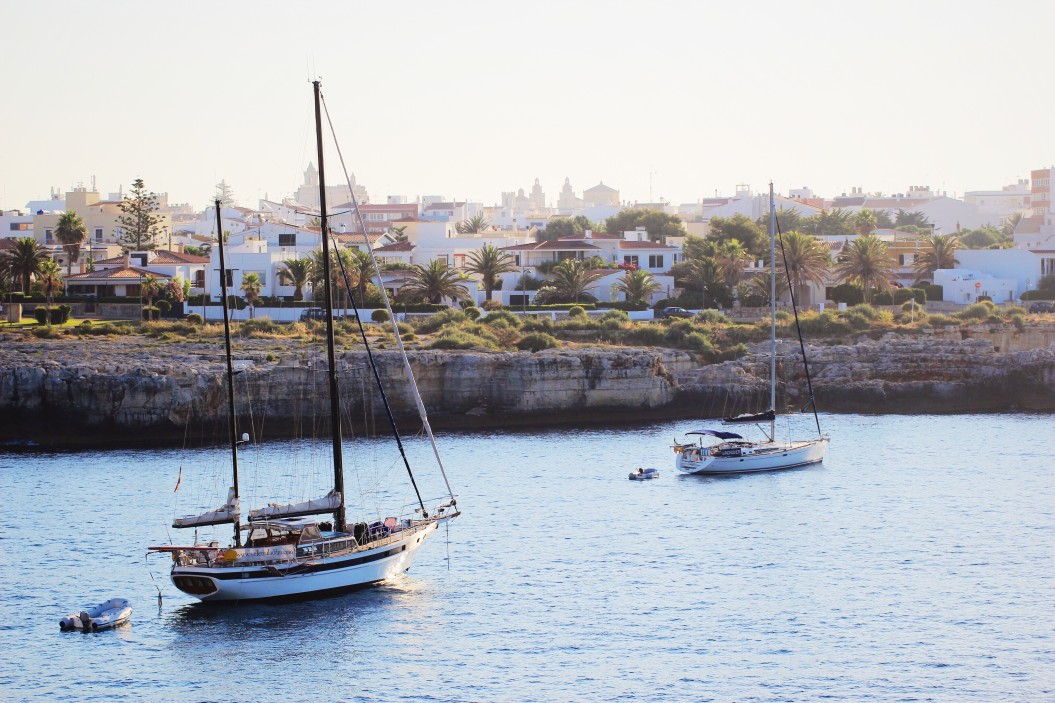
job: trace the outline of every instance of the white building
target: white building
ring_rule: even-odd
[[[959,269],[940,269],[935,271],[934,278],[935,284],[943,287],[943,300],[963,304],[976,303],[980,296],[986,296],[995,303],[1011,302],[1018,297],[1016,280],[1012,278],[998,278],[975,270]]]

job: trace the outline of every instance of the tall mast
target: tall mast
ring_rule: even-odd
[[[775,249],[775,204],[773,182],[769,183],[769,230],[771,249],[770,265],[771,273],[771,314],[770,375],[771,388],[770,401],[770,410],[772,414],[771,424],[770,441],[775,441],[776,380],[776,272]]]
[[[225,264],[225,255],[221,211],[221,202],[218,198],[215,202],[221,284],[226,364],[227,370],[226,374],[228,397],[228,414],[229,438],[232,454],[233,488],[236,503],[239,497],[238,463],[237,440],[238,442],[233,383],[233,370],[230,325],[228,305],[227,270]],[[234,521],[234,538],[236,546],[240,546],[240,520],[236,517]]]
[[[323,248],[323,256],[326,320],[326,334],[331,420],[331,428],[333,451],[334,488],[341,498],[340,506],[334,513],[335,524],[334,529],[339,532],[346,532],[342,444],[341,419],[334,345],[332,282],[329,238],[327,214],[325,176],[320,99],[321,82],[317,80],[313,81],[318,160],[321,235]]]

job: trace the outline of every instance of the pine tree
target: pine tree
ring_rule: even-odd
[[[119,243],[124,251],[140,251],[156,248],[156,239],[159,234],[157,225],[161,220],[160,216],[154,214],[158,208],[156,193],[146,191],[143,179],[136,179],[132,185],[130,197],[125,198],[119,206],[122,212],[117,221],[119,229]]]
[[[235,205],[235,200],[233,190],[226,182],[225,180],[221,180],[215,187],[215,196],[212,201],[221,200],[221,207],[230,207]]]

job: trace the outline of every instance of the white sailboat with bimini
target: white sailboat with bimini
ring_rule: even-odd
[[[153,546],[148,550],[172,555],[171,580],[178,589],[204,601],[230,601],[314,596],[382,582],[407,570],[426,539],[442,525],[460,514],[435,442],[387,296],[385,302],[419,413],[447,489],[447,496],[431,507],[426,506],[412,471],[361,322],[358,328],[387,414],[392,433],[415,494],[417,506],[410,515],[375,516],[355,522],[348,521],[343,469],[341,419],[333,324],[333,279],[330,268],[337,261],[346,286],[351,289],[340,257],[332,256],[327,214],[323,150],[320,82],[314,81],[314,89],[325,294],[327,366],[333,452],[333,486],[324,496],[294,503],[275,503],[249,511],[243,520],[239,491],[237,417],[235,408],[226,276],[221,276],[225,338],[229,441],[231,446],[232,484],[224,505],[197,515],[174,518],[174,528],[195,528],[193,544]],[[231,545],[197,541],[197,528],[231,523],[234,531]],[[223,237],[218,234],[220,268],[225,271]],[[353,194],[352,201],[362,231],[366,231]],[[221,222],[220,201],[216,200],[216,222]]]
[[[761,441],[748,440],[740,434],[723,430],[702,429],[686,433],[697,437],[697,442],[677,443],[673,445],[677,468],[681,473],[707,475],[735,474],[789,469],[823,462],[829,443],[829,436],[821,432],[805,350],[800,329],[798,335],[809,393],[808,406],[812,406],[818,437],[801,440],[778,440],[776,424],[776,231],[775,198],[771,182],[769,230],[771,242],[770,273],[771,332],[770,339],[770,392],[769,407],[765,411],[723,418],[722,425],[756,425],[765,436]],[[798,315],[792,288],[791,298],[798,330]],[[711,444],[705,444],[705,439],[711,439]]]

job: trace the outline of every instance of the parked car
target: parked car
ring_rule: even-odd
[[[661,310],[659,316],[661,318],[690,318],[694,317],[694,314],[680,307],[668,307]]]
[[[1048,313],[1053,312],[1053,303],[1048,301],[1036,301],[1031,303],[1028,309],[1028,313]]]

